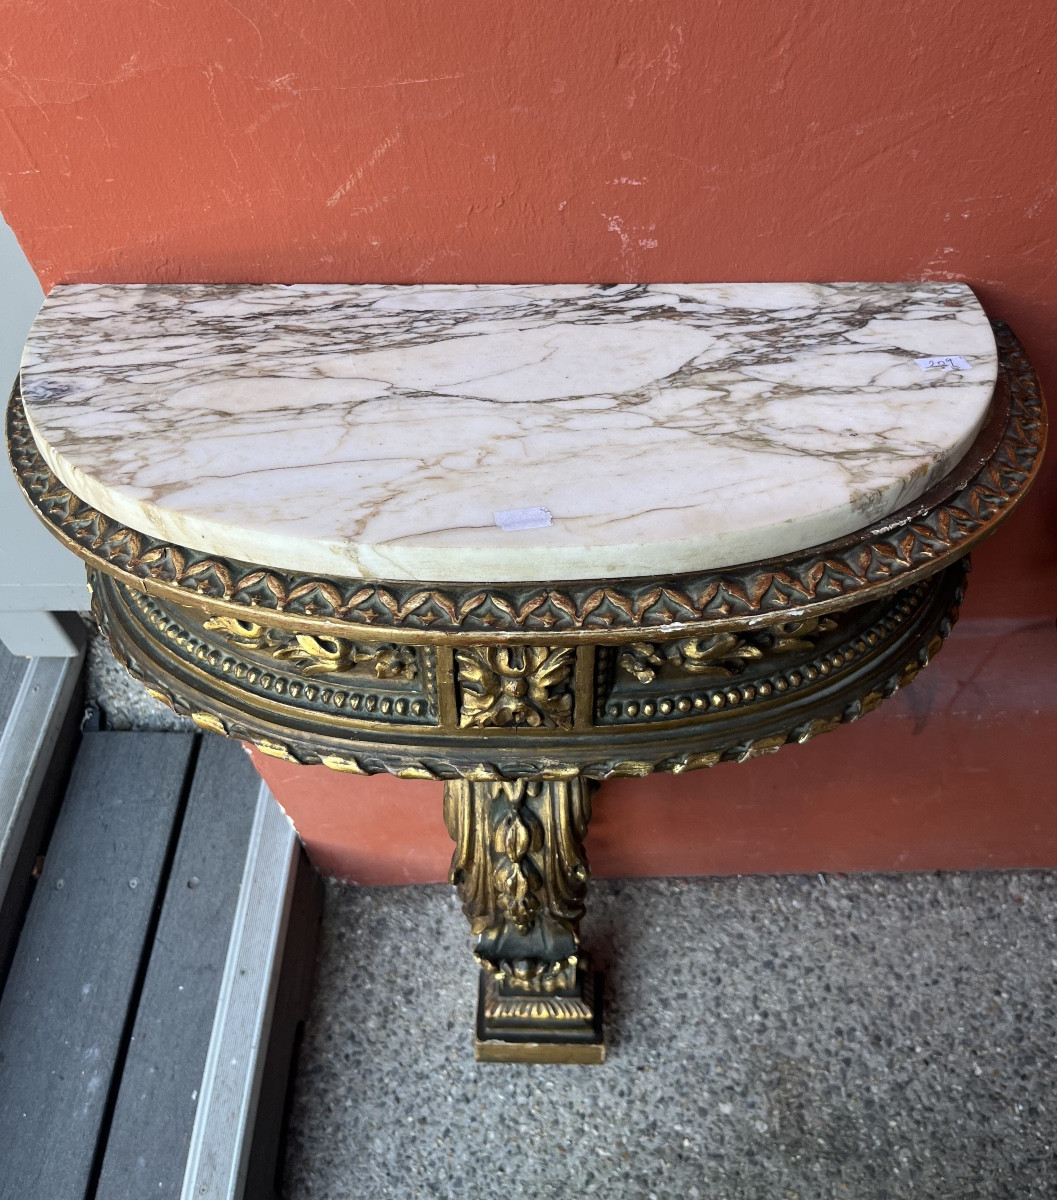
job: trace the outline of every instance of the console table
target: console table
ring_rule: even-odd
[[[959,612],[970,550],[1006,517],[1031,484],[1044,445],[1045,419],[1035,373],[1009,330],[992,324],[963,284],[841,284],[545,286],[63,286],[52,291],[31,334],[7,417],[11,457],[25,493],[52,532],[88,562],[96,616],[121,662],[157,696],[201,725],[282,757],[345,771],[445,780],[444,818],[456,845],[450,873],[470,922],[482,968],[475,1050],[481,1060],[601,1062],[601,990],[578,939],[589,875],[583,846],[597,780],[747,760],[856,720],[912,678],[937,650]]]

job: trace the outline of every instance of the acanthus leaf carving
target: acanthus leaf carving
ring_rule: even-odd
[[[482,728],[495,727],[570,728],[572,723],[572,693],[571,682],[575,648],[534,645],[483,645],[457,649],[455,655],[460,698],[459,722],[462,727]]]
[[[590,800],[593,784],[578,778],[558,781],[518,780],[493,782],[454,780],[445,785],[444,812],[446,826],[456,845],[448,877],[456,888],[474,935],[479,938],[477,957],[492,973],[526,990],[544,993],[568,986],[575,971],[579,924],[584,912],[589,873],[583,842],[590,817]]]

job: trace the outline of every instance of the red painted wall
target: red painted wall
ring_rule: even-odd
[[[1057,392],[1057,7],[1049,0],[831,4],[704,0],[519,0],[408,0],[339,5],[335,0],[190,0],[170,5],[123,0],[39,5],[0,0],[0,207],[46,287],[58,281],[415,281],[964,279],[1021,335],[1050,389]],[[1020,618],[1049,655],[1057,567],[1051,515],[1057,475],[1051,466],[1022,514],[978,556],[968,616]],[[709,777],[618,785],[620,795],[703,796]],[[825,764],[865,734],[856,729],[800,753]],[[1057,732],[1048,709],[1020,722],[1018,729]],[[329,844],[352,843],[330,816]],[[313,793],[310,772],[287,795]],[[303,831],[314,840],[306,799]]]

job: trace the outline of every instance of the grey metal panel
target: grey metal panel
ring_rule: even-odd
[[[68,766],[57,759],[67,754],[74,735],[67,717],[79,694],[81,658],[16,659],[0,650],[0,788],[0,989],[3,981],[32,882],[31,871],[43,833]]]
[[[76,1200],[87,1195],[116,1066],[138,982],[143,954],[193,746],[193,735],[145,733],[96,733],[85,735],[0,1005],[0,1199],[9,1200]]]
[[[23,679],[29,668],[29,662],[25,658],[14,655],[0,645],[0,727],[5,724],[14,706]]]
[[[278,987],[282,955],[293,902],[300,848],[292,825],[262,783],[224,971],[181,1194],[182,1200],[235,1200],[243,1195],[251,1148],[251,1135],[261,1088],[267,1040]]]
[[[6,461],[6,454],[0,453],[0,611],[87,611],[90,599],[81,561],[47,532],[26,502]],[[45,295],[10,228],[0,218],[0,363],[0,400],[5,401],[18,372],[23,343]],[[0,620],[0,637],[4,636],[5,624]]]
[[[103,1160],[96,1200],[126,1200],[130,1197],[173,1197],[180,1193],[206,1058],[261,782],[242,746],[213,735],[204,735],[129,1046]]]
[[[3,611],[0,598],[0,640],[11,654],[27,657],[57,657],[76,658],[81,654],[86,638],[83,623],[74,612],[26,611]],[[31,600],[24,598],[21,603],[32,604]]]

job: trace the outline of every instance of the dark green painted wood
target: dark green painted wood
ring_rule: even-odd
[[[283,952],[246,1177],[245,1198],[256,1200],[279,1200],[284,1166],[284,1146],[289,1105],[292,1101],[292,1087],[304,1024],[308,1019],[323,912],[324,894],[322,880],[302,850],[299,855],[290,916]]]
[[[96,1200],[126,1200],[130,1197],[179,1197],[245,859],[261,782],[241,745],[212,735],[204,736],[138,1009],[103,1160]]]
[[[126,1029],[139,986],[144,952],[180,806],[194,741],[193,734],[111,733],[85,734],[0,1004],[0,1199],[5,1200],[78,1200],[88,1194]]]

